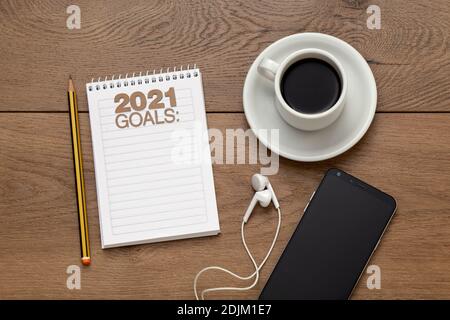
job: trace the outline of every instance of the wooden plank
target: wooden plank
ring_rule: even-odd
[[[450,88],[448,78],[450,71],[450,52],[448,42],[448,31],[450,27],[450,14],[447,0],[425,1],[377,1],[382,13],[381,30],[369,30],[366,25],[368,1],[350,0],[341,1],[289,0],[274,2],[270,0],[166,1],[133,1],[133,5],[122,1],[76,1],[81,9],[81,30],[68,30],[66,26],[66,8],[73,2],[48,0],[30,1],[5,0],[0,2],[0,41],[1,45],[0,74],[0,111],[67,111],[66,88],[68,75],[72,74],[79,88],[80,110],[87,110],[84,83],[95,77],[136,72],[196,63],[200,65],[204,74],[206,105],[208,111],[242,111],[242,88],[247,70],[258,54],[271,43],[287,35],[302,32],[322,32],[339,37],[353,45],[369,62],[377,80],[379,95],[378,111],[449,111]]]
[[[98,215],[88,118],[87,114],[81,114],[82,135],[93,263],[91,267],[82,268],[81,290],[67,290],[66,285],[66,268],[70,265],[80,265],[79,241],[68,118],[68,114],[38,113],[32,114],[2,113],[0,117],[0,253],[0,298],[139,298],[193,298],[192,283],[195,274],[203,267],[213,264],[227,267],[241,274],[249,274],[252,269],[241,245],[239,229],[243,213],[253,193],[249,182],[251,175],[258,171],[259,165],[214,165],[214,173],[222,233],[218,236],[104,250],[100,248]],[[280,238],[256,288],[246,293],[215,294],[210,297],[256,298],[287,242],[301,216],[303,208],[327,168],[334,166],[344,169],[394,195],[398,202],[398,212],[370,263],[380,265],[382,273],[382,290],[369,290],[364,286],[368,275],[363,275],[354,295],[356,299],[450,298],[450,280],[448,275],[450,240],[450,210],[448,196],[450,189],[450,174],[446,168],[450,168],[450,114],[378,114],[366,137],[350,151],[334,159],[317,163],[302,163],[281,159],[279,174],[270,178],[283,209],[283,222]],[[259,260],[265,253],[273,235],[276,218],[274,209],[257,208],[246,231],[249,245]],[[248,128],[243,114],[213,114],[208,116],[209,128]],[[201,280],[201,286],[223,284],[238,284],[215,272]]]

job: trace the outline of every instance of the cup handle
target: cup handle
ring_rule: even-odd
[[[269,80],[274,81],[276,73],[279,67],[279,63],[276,62],[268,58],[263,58],[259,65],[257,69],[260,74],[264,77]]]

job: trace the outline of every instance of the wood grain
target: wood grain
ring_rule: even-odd
[[[283,207],[283,225],[279,241],[263,272],[260,284],[249,293],[215,294],[211,298],[256,298],[299,220],[304,206],[327,168],[335,166],[346,170],[395,196],[400,208],[370,263],[380,265],[382,272],[382,290],[368,290],[364,284],[368,276],[364,274],[352,298],[359,299],[450,299],[450,228],[450,174],[447,169],[450,165],[450,53],[449,46],[450,10],[447,0],[426,1],[302,0],[288,0],[146,1],[76,1],[81,9],[81,30],[66,29],[66,8],[73,2],[66,0],[0,1],[0,271],[0,298],[163,299],[193,298],[192,279],[203,266],[218,264],[244,274],[252,271],[240,242],[239,228],[242,214],[252,194],[248,179],[259,169],[259,165],[214,165],[214,175],[222,232],[220,236],[105,250],[100,249],[99,228],[91,144],[87,113],[81,116],[93,265],[82,269],[82,290],[68,290],[66,268],[73,264],[79,265],[79,242],[66,90],[68,74],[72,74],[78,87],[80,111],[87,112],[84,83],[95,77],[197,63],[202,69],[209,128],[248,128],[242,110],[242,88],[247,70],[260,51],[279,38],[299,32],[322,32],[336,36],[350,43],[365,57],[374,72],[378,89],[378,112],[399,112],[392,114],[379,113],[365,138],[350,151],[332,160],[310,164],[281,159],[279,173],[270,178]],[[274,211],[259,209],[248,226],[248,243],[258,258],[264,256],[273,233],[276,220]],[[381,7],[381,31],[366,28],[367,8],[372,3]],[[237,284],[225,276],[210,273],[201,281],[201,285]]]
[[[81,291],[66,289],[66,267],[73,264],[79,265],[79,242],[68,115],[64,113],[0,113],[0,253],[0,298],[61,298],[102,299],[193,298],[192,281],[197,271],[210,264],[222,265],[243,274],[253,271],[240,242],[239,227],[242,215],[253,192],[249,183],[250,176],[258,170],[258,165],[214,165],[214,175],[222,232],[219,236],[105,250],[100,249],[99,229],[90,135],[87,114],[81,114],[82,137],[93,262],[92,267],[82,268]],[[378,114],[366,137],[350,151],[334,159],[312,164],[302,163],[281,159],[279,173],[270,178],[283,210],[283,223],[279,241],[262,274],[262,279],[255,289],[247,293],[232,293],[225,298],[256,298],[286,244],[302,214],[303,208],[327,168],[335,166],[346,170],[395,196],[398,202],[398,211],[370,263],[380,265],[382,272],[382,290],[369,290],[365,287],[366,275],[362,277],[353,297],[359,299],[450,298],[450,279],[448,275],[450,262],[450,204],[447,197],[450,192],[450,174],[446,168],[450,168],[450,114]],[[276,216],[274,211],[257,208],[247,229],[249,245],[259,259],[265,254],[274,230]],[[248,128],[243,114],[209,114],[208,125],[213,128]],[[217,274],[212,274],[201,280],[201,286],[214,285],[232,280]],[[212,298],[224,297],[216,293]]]
[[[450,55],[449,46],[450,12],[447,0],[423,1],[397,1],[377,0],[382,15],[381,30],[370,30],[366,27],[367,7],[373,2],[350,0],[343,1],[287,0],[274,2],[270,0],[168,1],[133,1],[132,5],[126,1],[76,1],[81,9],[81,30],[68,30],[66,26],[66,8],[73,2],[66,0],[15,1],[5,0],[0,2],[0,53],[0,111],[67,111],[65,89],[68,75],[72,74],[80,88],[93,77],[136,72],[196,63],[200,65],[203,71],[207,111],[219,112],[242,111],[242,88],[247,70],[258,54],[271,43],[287,35],[302,32],[322,32],[336,36],[350,43],[367,59],[375,75],[379,91],[378,111],[450,111]],[[80,110],[87,110],[85,89],[79,91]]]

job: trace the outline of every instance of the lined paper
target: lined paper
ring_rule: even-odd
[[[92,134],[102,240],[102,246],[106,248],[116,246],[217,234],[219,230],[219,226],[209,150],[206,120],[200,71],[196,69],[198,76],[194,77],[146,84],[143,77],[134,80],[142,79],[142,84],[133,86],[88,91],[94,84],[87,84],[91,127]],[[174,87],[176,100],[176,122],[155,125],[150,123],[144,126],[120,128],[116,125],[116,105],[113,98],[120,93],[132,94],[137,91],[145,94],[154,88],[165,92],[170,87]],[[164,109],[155,110],[160,120],[164,118]],[[166,96],[161,102],[169,104]],[[145,114],[147,108],[140,113]],[[186,158],[190,161],[180,161]],[[182,157],[177,156],[181,151]],[[173,74],[168,74],[171,79]]]

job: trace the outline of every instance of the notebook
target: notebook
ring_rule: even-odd
[[[181,68],[162,73],[150,73],[121,77],[99,79],[86,84],[92,138],[102,246],[104,248],[212,235],[220,232],[213,178],[202,83],[200,70],[195,67],[185,69]]]

